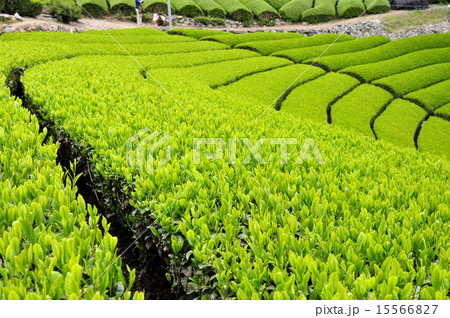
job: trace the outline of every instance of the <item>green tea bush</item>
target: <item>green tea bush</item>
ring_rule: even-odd
[[[354,129],[368,136],[373,136],[373,132],[371,128],[371,121],[384,106],[393,99],[393,96],[388,92],[381,88],[368,84],[364,84],[357,87],[349,93],[338,100],[335,104],[331,105],[331,123]],[[358,117],[358,121],[354,119]]]
[[[316,0],[313,8],[306,10],[302,13],[302,20],[312,24],[314,24],[331,21],[336,17],[336,9],[335,11],[336,0]]]
[[[278,10],[283,6],[291,0],[263,0],[266,2],[275,9]]]
[[[450,63],[442,63],[440,64],[436,64],[419,68],[406,72],[379,79],[371,83],[385,88],[391,92],[397,97],[432,85],[450,78]],[[417,79],[413,81],[410,79]]]
[[[171,4],[175,10],[175,12],[181,15],[189,17],[195,17],[204,15],[203,11],[202,10],[196,3],[191,0],[173,0],[175,1],[171,1]]]
[[[172,252],[171,263],[180,267],[195,268],[185,286],[190,291],[199,291],[205,298],[272,299],[286,298],[305,299],[356,298],[365,299],[370,297],[355,281],[359,283],[377,299],[394,298],[446,298],[445,278],[449,232],[440,225],[449,220],[447,184],[448,162],[431,156],[393,147],[387,143],[373,141],[360,135],[298,119],[292,116],[271,110],[264,118],[264,125],[244,125],[267,108],[267,104],[247,104],[236,98],[203,88],[196,83],[181,85],[177,82],[167,83],[180,102],[209,130],[230,135],[239,132],[245,136],[280,136],[298,133],[313,138],[326,158],[326,166],[311,162],[298,166],[289,163],[285,168],[252,164],[248,166],[206,161],[200,166],[192,166],[191,154],[184,150],[193,145],[186,136],[206,136],[211,133],[195,128],[196,124],[169,99],[159,102],[165,95],[153,85],[142,85],[144,80],[134,76],[137,69],[108,58],[88,62],[88,58],[78,58],[33,68],[26,72],[23,81],[26,89],[36,104],[73,136],[93,146],[97,172],[105,177],[117,173],[134,182],[133,203],[140,213],[133,215],[154,225],[153,235]],[[175,160],[152,175],[141,172],[133,179],[131,168],[126,166],[124,143],[130,135],[161,120],[167,125],[164,131],[179,131],[181,135],[174,135],[174,151],[181,153]],[[77,76],[76,86],[90,87],[90,91],[74,95],[73,88],[63,84],[71,77]],[[105,123],[105,128],[93,127],[94,119],[107,112],[114,126]],[[352,277],[346,275],[327,253],[317,247],[317,241],[336,257]],[[121,103],[112,107],[108,100],[90,106],[92,99],[99,101],[112,94]],[[127,84],[115,89],[110,83],[119,75]],[[288,74],[299,75],[307,65],[294,65]],[[118,119],[138,108],[140,116],[131,116],[123,123]],[[435,278],[435,289],[423,281],[432,274]],[[271,290],[253,281],[259,275]],[[413,292],[413,282],[423,287],[420,292]],[[399,280],[397,285],[387,283],[393,275]],[[270,148],[265,147],[260,152],[268,158]],[[270,261],[274,269],[263,274]],[[57,92],[50,103],[48,91]],[[285,77],[271,75],[266,78],[281,79]],[[204,280],[212,274],[216,275],[212,281]],[[222,173],[211,174],[212,169],[219,169]],[[408,253],[415,255],[413,260],[408,260]],[[135,84],[141,88],[137,97]],[[178,146],[183,140],[190,145]],[[82,106],[85,113],[79,115]],[[315,293],[307,293],[314,287]],[[255,180],[265,188],[260,188]]]
[[[302,17],[302,13],[307,10],[312,8],[314,0],[292,0],[283,5],[279,10],[280,13],[283,18],[284,19],[288,21],[294,22],[298,22],[300,21]]]
[[[450,158],[450,122],[441,118],[432,116],[424,122],[423,126],[420,131],[417,142],[420,150],[441,155],[445,153],[446,158]]]
[[[11,98],[9,90],[3,86],[0,90],[0,120],[2,124],[0,128],[0,160],[1,170],[0,191],[2,198],[0,205],[0,258],[2,262],[0,270],[0,300],[8,300],[113,299],[143,299],[143,293],[130,293],[135,277],[135,270],[130,272],[130,282],[126,283],[121,267],[121,257],[114,263],[117,256],[116,251],[117,239],[109,234],[109,225],[97,212],[96,208],[86,204],[83,198],[77,194],[74,176],[68,177],[65,185],[62,167],[56,164],[57,144],[44,143],[47,131],[40,132],[38,120],[20,105],[21,101]],[[0,76],[0,82],[5,83],[4,77]]]
[[[51,0],[49,7],[49,13],[55,17],[59,21],[64,23],[68,23],[72,21],[76,21],[82,17],[82,11],[79,5],[71,0]]]
[[[266,105],[266,107],[272,106],[273,109],[278,99],[281,98],[285,91],[290,85],[294,87],[318,77],[325,73],[322,69],[315,67],[309,67],[305,65],[300,65],[290,65],[274,69],[269,71],[247,76],[226,86],[218,88],[219,91],[231,96],[245,96],[250,100],[254,101],[259,105]]]
[[[74,56],[88,53],[97,46],[97,54],[107,54],[113,49],[106,43],[74,45],[80,39],[75,35],[54,47],[62,47],[56,52],[43,36],[39,41],[13,41],[0,39],[1,70],[9,70],[12,65],[33,66],[25,71],[22,82],[33,109],[91,152],[91,165],[98,180],[93,186],[110,199],[120,188],[134,212],[128,215],[120,204],[109,211],[121,217],[136,234],[148,228],[148,236],[139,243],[142,248],[156,242],[167,259],[170,279],[193,297],[205,298],[250,299],[448,299],[449,228],[441,225],[450,222],[449,162],[444,158],[397,147],[383,140],[377,141],[354,132],[274,110],[270,105],[298,78],[298,88],[325,77],[325,70],[313,66],[297,64],[251,75],[214,90],[207,85],[215,80],[207,67],[198,67],[196,79],[178,69],[157,71],[152,74],[176,98],[177,104],[149,77],[140,77],[141,67],[130,62],[127,56]],[[238,148],[236,164],[230,164],[231,154],[225,150],[224,160],[211,161],[203,157],[200,164],[193,163],[193,138],[212,137],[249,138],[254,142],[261,138],[301,138],[300,145],[294,148],[297,155],[305,138],[312,138],[324,161],[306,159],[300,164],[295,163],[297,156],[289,157],[285,165],[280,163],[279,147],[268,142],[258,149],[266,163],[262,166],[252,156],[246,165],[240,160],[250,154],[243,148]],[[169,134],[174,155],[170,162],[148,173],[127,163],[126,140],[144,128]],[[139,62],[162,67],[179,67],[201,63],[202,53],[206,61],[227,57],[225,53],[257,54],[251,51],[222,49],[215,52],[178,53],[139,57]],[[373,85],[373,91],[360,90],[362,96],[350,96],[358,104],[363,97],[376,101],[387,92]],[[367,118],[372,105],[364,113],[362,106],[351,114],[354,122]],[[225,78],[235,74],[223,64],[214,66],[226,73]],[[436,141],[435,135],[442,126],[434,125],[428,135]],[[164,158],[165,151],[154,152],[156,164]],[[443,143],[432,142],[436,154]],[[143,44],[129,43],[135,51]],[[338,78],[357,81],[339,73]],[[200,42],[180,43],[184,45],[211,43]],[[251,124],[259,116],[260,123]],[[49,59],[54,61],[39,65]]]
[[[443,81],[425,88],[415,91],[404,96],[404,98],[410,100],[414,101],[430,110],[436,109],[450,102],[450,97],[448,93],[450,90],[450,79]]]
[[[263,0],[239,0],[244,6],[251,10],[256,18],[260,21],[264,23],[264,22],[268,22],[275,19],[280,17],[277,11],[266,2]]]
[[[352,40],[354,40],[354,37],[344,34],[321,34],[308,37],[304,37],[297,39],[288,39],[268,41],[258,41],[243,43],[235,46],[236,48],[247,49],[255,51],[260,53],[264,55],[269,55],[278,51],[283,50],[296,48],[318,46],[318,45],[342,42]]]
[[[361,51],[382,45],[390,41],[389,38],[382,36],[374,36],[370,37],[360,38],[354,40],[334,43],[331,47],[327,44],[309,47],[291,49],[274,52],[272,55],[286,58],[299,63],[309,59],[321,56],[328,56]]]
[[[227,85],[249,75],[266,71],[288,65],[293,63],[285,59],[270,57],[253,57],[244,59],[225,61],[221,62],[190,67],[179,70],[176,70],[180,77],[189,78],[214,88],[221,86]],[[171,72],[175,71],[172,69],[166,69],[160,71],[161,76],[167,72],[169,77]]]
[[[213,0],[217,3],[227,12],[227,17],[231,19],[236,21],[247,22],[247,23],[253,19],[253,15],[252,11],[243,4],[237,0]]]
[[[343,73],[350,74],[363,80],[364,81],[369,82],[380,78],[389,76],[421,67],[438,63],[450,62],[450,47],[445,48],[427,49],[405,54],[398,57],[388,59],[377,62],[347,67],[339,71]]]
[[[196,39],[200,39],[204,37],[211,36],[228,34],[226,32],[222,31],[211,30],[197,29],[180,29],[174,28],[176,29],[168,30],[167,32],[168,34],[175,35],[181,35],[194,38]]]
[[[395,99],[374,121],[374,131],[378,139],[386,140],[394,144],[406,147],[415,148],[414,137],[418,126],[422,119],[427,115],[427,111],[415,104],[405,100],[399,99]]]
[[[43,7],[42,3],[36,1],[28,0],[3,0],[3,4],[4,4],[2,12],[9,14],[13,14],[17,13],[22,16],[35,17],[42,13]]]
[[[301,85],[294,89],[290,93],[280,105],[281,111],[303,118],[308,118],[317,121],[326,123],[328,120],[328,107],[330,103],[350,89],[361,83],[351,76],[331,72],[314,80]]]
[[[102,17],[107,14],[108,14],[108,5],[106,1],[107,0],[77,0],[77,3],[83,7],[82,11],[83,15],[95,17],[95,18]]]
[[[226,13],[224,9],[218,4],[215,1],[211,0],[191,0],[195,3],[201,8],[206,15],[213,17],[220,18],[224,19],[226,17]]]
[[[339,18],[346,19],[357,17],[361,16],[365,11],[366,10],[362,0],[353,0],[351,1],[339,0],[337,1],[337,5],[336,7]]]
[[[229,33],[217,35],[212,35],[201,38],[201,40],[216,41],[233,47],[239,44],[243,43],[259,41],[266,41],[294,39],[303,38],[304,36],[298,33],[289,33],[267,32],[258,32],[254,33],[247,33],[237,34]]]
[[[450,121],[450,103],[447,104],[442,106],[441,106],[434,111],[434,112],[436,116],[440,116]]]
[[[373,14],[378,14],[382,13],[387,12],[390,10],[390,4],[389,0],[364,0],[364,4],[368,13]]]
[[[433,34],[423,35],[407,38],[400,39],[371,49],[353,53],[349,53],[337,55],[321,57],[315,63],[324,66],[331,70],[338,70],[352,66],[373,63],[397,57],[409,53],[427,49],[447,47],[450,46],[450,33],[444,33],[440,34]],[[311,62],[315,59],[305,60],[305,63]]]

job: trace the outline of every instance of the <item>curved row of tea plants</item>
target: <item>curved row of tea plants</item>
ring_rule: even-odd
[[[357,80],[345,74],[326,73],[323,69],[307,65],[292,65],[245,77],[216,91],[201,82],[201,68],[196,77],[176,71],[158,70],[146,79],[141,76],[141,69],[124,56],[97,56],[80,56],[39,65],[26,70],[22,80],[27,96],[41,115],[52,121],[75,141],[92,148],[91,162],[97,179],[103,180],[98,189],[107,197],[113,195],[108,189],[122,189],[132,207],[132,213],[123,216],[118,208],[114,211],[138,234],[147,229],[142,246],[156,242],[164,255],[169,258],[172,282],[183,285],[186,291],[201,297],[251,299],[330,299],[334,298],[427,299],[448,298],[450,229],[444,225],[450,221],[449,164],[447,160],[409,149],[400,149],[388,143],[286,113],[274,111],[270,104],[295,80],[306,85],[325,78],[331,81],[348,81],[348,91],[357,85]],[[127,163],[126,140],[146,128],[169,136],[173,154],[171,161],[157,168],[167,154],[162,150],[154,153],[156,164],[152,174]],[[194,138],[226,138],[223,160],[210,160],[202,155],[198,164],[194,158]],[[288,146],[292,151],[286,161],[280,154],[280,145],[260,138],[298,138],[299,144]],[[208,52],[156,55],[181,68],[183,64],[168,57],[170,55],[186,56],[186,66],[192,66],[187,54],[199,56]],[[239,137],[236,156],[228,151],[234,137]],[[256,147],[260,156],[253,157],[244,144]],[[241,51],[243,55],[255,52],[221,49],[213,54]],[[254,89],[241,92],[234,88],[245,89],[244,80]],[[155,84],[154,79],[163,84],[170,94]],[[309,155],[296,162],[302,150]],[[210,66],[225,70],[223,63]],[[249,100],[261,94],[261,102]],[[142,57],[156,63],[155,56]],[[204,155],[214,149],[203,148]],[[343,93],[335,92],[328,99]],[[46,44],[33,42],[38,47]]]
[[[263,40],[251,42],[243,43],[235,46],[235,48],[247,49],[255,51],[260,53],[264,55],[269,55],[276,52],[289,49],[303,47],[309,47],[316,46],[324,44],[329,44],[346,41],[352,40],[355,38],[349,35],[343,34],[321,34],[308,37],[304,37],[296,39],[284,39],[268,41]]]
[[[44,143],[46,131],[40,133],[37,119],[20,106],[20,100],[16,101],[10,97],[9,89],[4,86],[0,89],[0,170],[1,174],[0,187],[0,299],[18,300],[23,299],[136,299],[144,297],[141,293],[132,294],[130,290],[134,280],[134,269],[130,274],[130,282],[126,283],[121,267],[121,258],[112,264],[117,257],[116,252],[117,239],[108,233],[109,226],[93,207],[86,204],[82,197],[76,194],[77,188],[73,184],[73,176],[68,178],[65,186],[63,180],[65,176],[61,167],[56,164],[57,145]],[[0,81],[4,84],[5,78],[0,75]],[[103,231],[99,227],[101,222]]]
[[[151,224],[156,221],[152,234],[170,250],[174,277],[181,276],[187,290],[209,297],[249,299],[322,298],[369,298],[369,291],[376,298],[447,298],[448,289],[444,283],[448,273],[448,228],[443,226],[450,216],[448,205],[449,189],[442,172],[449,169],[447,161],[436,162],[431,156],[400,149],[334,128],[299,120],[272,110],[263,119],[265,125],[249,125],[266,107],[250,105],[204,87],[164,77],[165,83],[179,103],[197,120],[198,124],[161,90],[138,75],[138,69],[131,69],[105,56],[103,63],[89,64],[85,58],[47,64],[27,70],[23,80],[27,92],[35,104],[76,140],[85,142],[94,148],[93,162],[97,173],[107,179],[112,175],[119,175],[135,186],[130,189],[136,211],[127,221]],[[252,159],[248,165],[230,165],[227,160],[210,161],[204,158],[199,166],[193,163],[191,150],[194,137],[251,136],[253,143],[263,136],[288,136],[299,133],[313,139],[328,163],[322,166],[311,160],[297,166],[291,160],[285,165],[259,165]],[[173,161],[149,174],[126,165],[125,139],[145,127],[161,130],[172,136],[172,150],[178,154]],[[274,146],[264,145],[259,151],[266,161],[271,153],[279,160]],[[124,85],[118,89],[112,79],[122,77]],[[65,85],[70,75],[78,79],[74,86]],[[245,157],[246,151],[238,150],[238,158]],[[158,163],[164,156],[164,152],[156,154]],[[78,87],[90,87],[77,95]],[[117,103],[111,104],[108,99],[112,94]],[[177,272],[175,268],[188,268],[192,270]],[[423,283],[428,279],[434,283],[431,287]],[[436,193],[433,197],[425,197],[425,193]],[[126,121],[119,120],[131,112]],[[135,86],[141,87],[137,97]],[[48,92],[53,94],[50,102]],[[349,273],[343,271],[336,261]]]
[[[250,33],[236,34],[230,33],[214,35],[202,37],[201,40],[212,41],[220,42],[230,46],[230,47],[234,47],[239,44],[258,41],[265,41],[282,40],[304,38],[303,34],[296,33],[288,33],[266,32],[258,32],[254,33]]]

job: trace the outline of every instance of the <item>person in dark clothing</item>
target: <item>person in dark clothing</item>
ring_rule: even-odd
[[[135,0],[136,11],[137,19],[137,24],[140,25],[142,24],[142,13],[143,11],[142,6],[142,2],[143,4],[144,0]]]

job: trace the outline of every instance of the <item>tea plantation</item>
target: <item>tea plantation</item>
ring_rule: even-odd
[[[288,33],[235,34],[182,29],[165,32],[144,28],[129,30],[90,31],[79,34],[51,33],[3,34],[0,38],[0,175],[0,299],[143,299],[144,293],[133,291],[134,269],[125,274],[117,249],[117,239],[110,234],[108,221],[117,221],[136,235],[138,250],[144,260],[155,248],[166,263],[166,276],[175,290],[185,298],[226,299],[450,299],[450,34],[431,34],[392,41],[381,36],[358,39],[345,35],[330,34],[307,37]],[[130,137],[149,143],[153,132],[159,132],[170,145],[171,157],[167,160],[168,148],[158,147],[147,160],[150,170],[129,162],[137,159],[139,153],[129,154]],[[89,180],[89,186],[98,197],[103,216],[78,194],[78,173]],[[256,15],[267,12],[259,1],[239,1]],[[224,144],[203,145],[201,157],[195,153],[200,138],[222,140]],[[355,7],[337,6],[342,15],[360,11],[366,2],[355,1]],[[288,1],[270,1],[278,9],[290,5]],[[207,6],[209,1],[188,1],[192,7]],[[219,148],[224,150],[214,161],[210,155]],[[380,10],[390,2],[375,0]],[[60,164],[77,161],[70,170]],[[238,4],[224,10],[239,10]],[[289,149],[288,156],[279,150]]]

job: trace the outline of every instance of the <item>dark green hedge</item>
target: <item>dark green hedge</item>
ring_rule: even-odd
[[[175,12],[183,16],[192,17],[202,16],[205,14],[204,13],[200,7],[192,1],[190,0],[172,0],[171,3],[172,6],[175,10]]]
[[[213,0],[217,3],[223,7],[226,11],[229,18],[236,21],[247,22],[252,20],[253,16],[253,15],[252,11],[243,4],[237,0]]]
[[[366,8],[368,13],[373,14],[378,14],[382,13],[387,12],[390,10],[390,4],[389,0],[364,0],[364,4]]]
[[[302,19],[307,22],[314,24],[324,22],[332,21],[336,16],[336,12],[335,8],[336,0],[316,0],[314,8],[308,9],[302,13]]]
[[[225,18],[226,16],[226,11],[218,4],[215,1],[211,0],[191,0],[195,3],[201,8],[206,15],[213,17],[221,18]]]
[[[43,9],[43,5],[39,2],[35,2],[30,0],[1,0],[4,4],[4,8],[3,8],[2,12],[9,14],[13,14],[17,13],[22,16],[35,17],[41,13]]]
[[[288,21],[296,22],[300,21],[302,17],[302,13],[307,10],[312,8],[314,1],[315,0],[292,0],[281,7],[279,11],[283,19],[287,20]]]
[[[365,9],[365,7],[363,3],[363,0],[353,0],[348,2],[346,1],[342,1],[338,0],[337,6],[336,7],[339,18],[346,19],[357,17],[358,17],[364,13]]]

